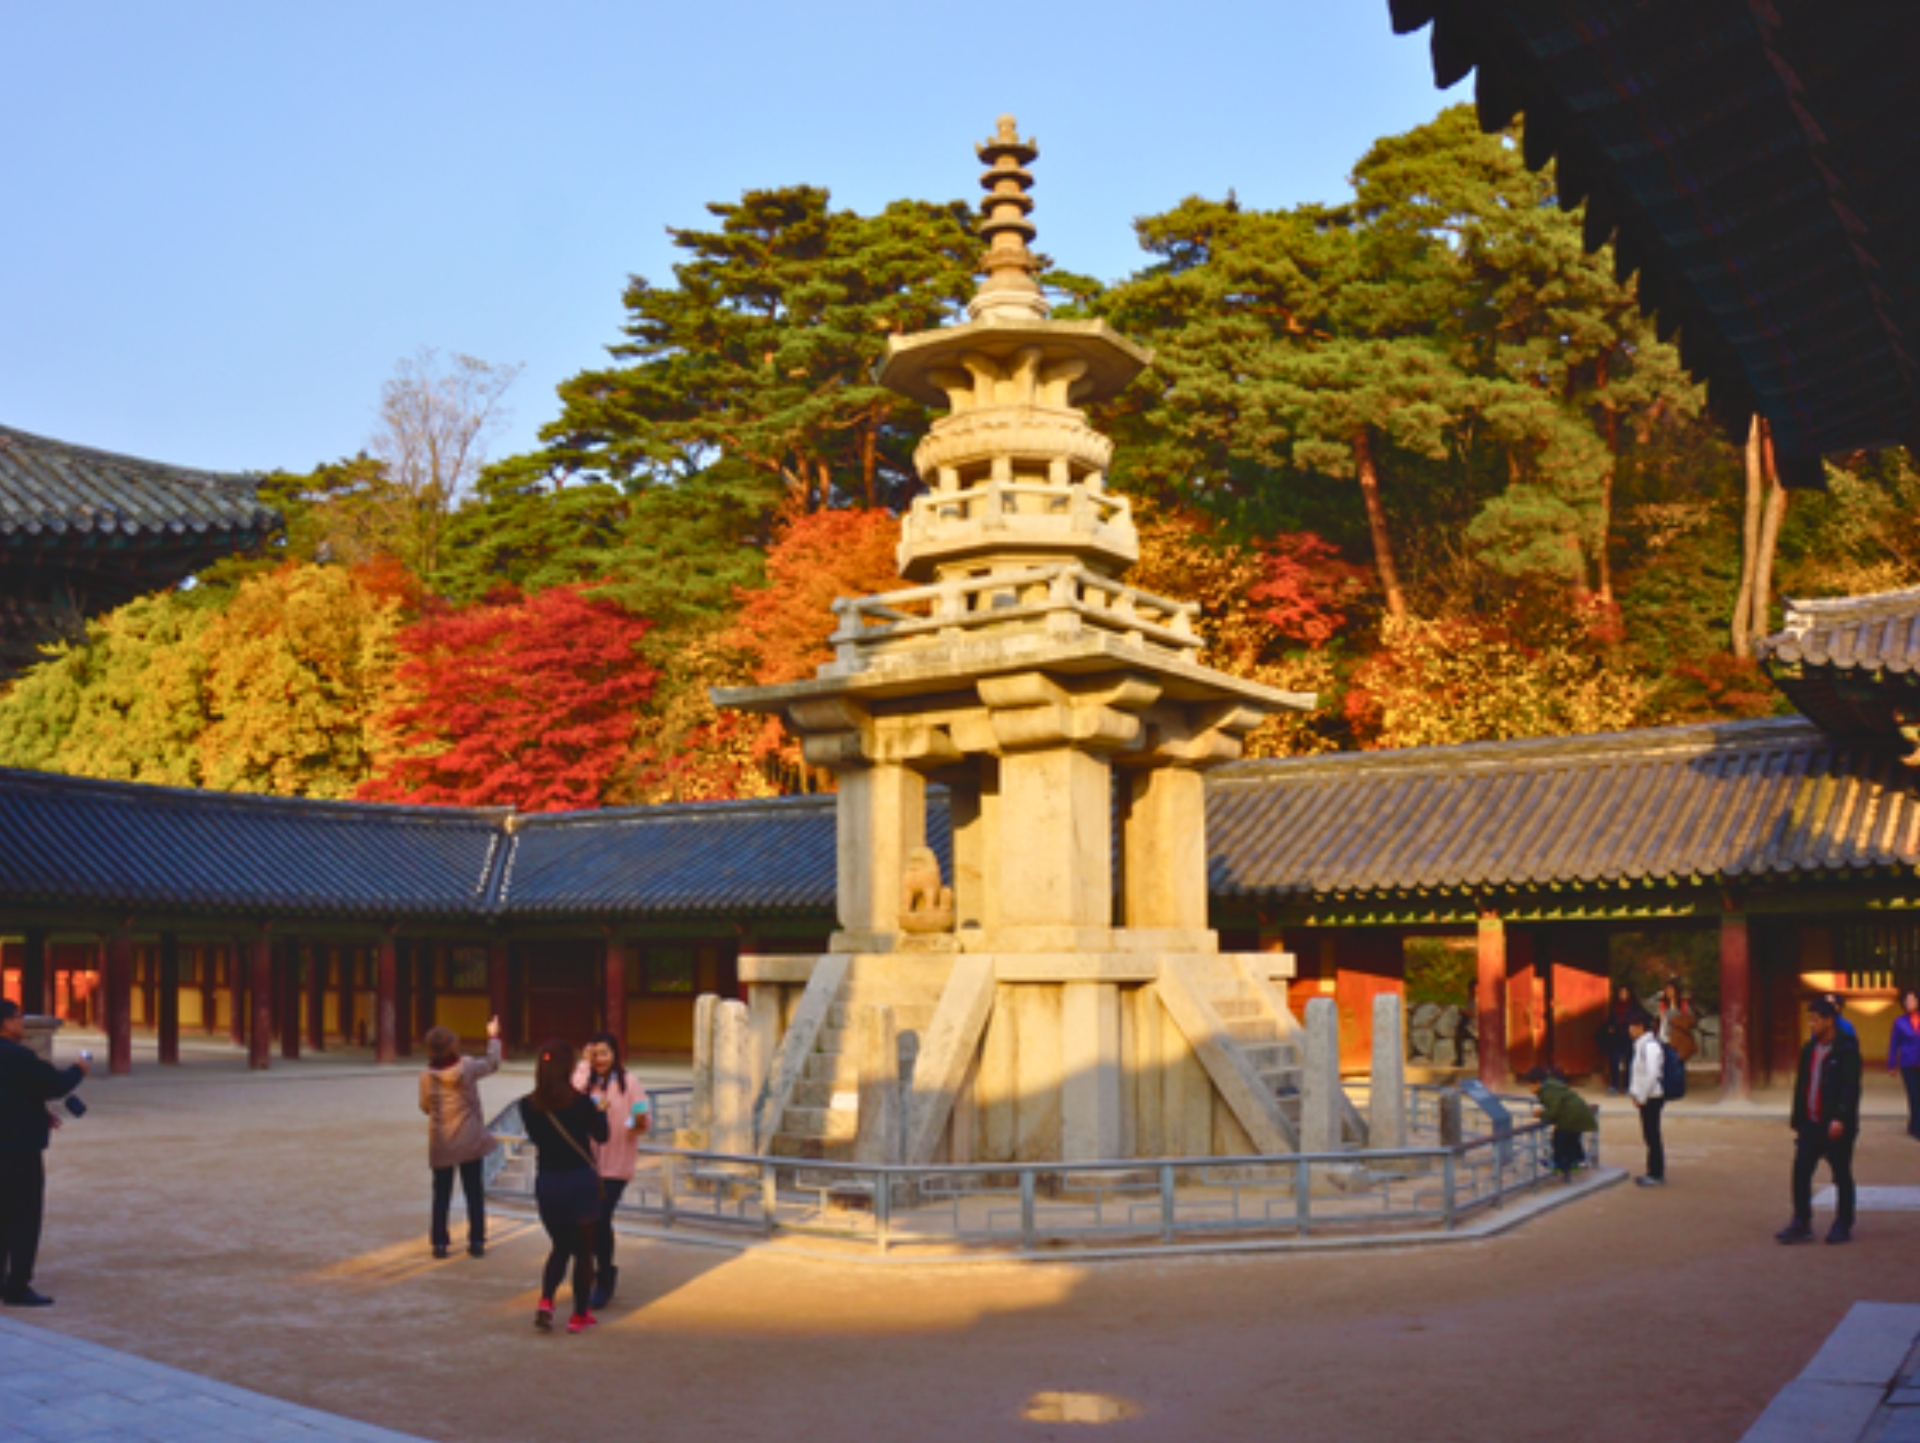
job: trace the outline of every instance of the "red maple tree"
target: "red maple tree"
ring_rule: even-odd
[[[898,576],[895,555],[900,536],[899,521],[885,509],[851,509],[813,512],[794,517],[767,555],[767,586],[738,594],[742,605],[731,632],[731,643],[752,657],[754,681],[763,685],[809,678],[819,664],[831,659],[829,639],[838,622],[831,603],[838,598],[870,595],[907,585]]]
[[[394,750],[358,793],[362,799],[442,805],[509,805],[529,813],[597,807],[628,757],[638,710],[652,694],[658,673],[642,661],[636,648],[651,624],[610,601],[588,597],[584,584],[554,588],[529,597],[503,591],[481,603],[420,621],[398,637],[406,658],[398,668],[399,698],[382,719]]]

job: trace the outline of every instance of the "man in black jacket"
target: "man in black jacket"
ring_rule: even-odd
[[[0,1304],[19,1307],[47,1306],[53,1301],[31,1288],[42,1224],[44,1193],[44,1152],[49,1142],[50,1122],[46,1104],[77,1088],[87,1070],[86,1061],[58,1070],[24,1046],[25,1028],[19,1005],[0,997]]]
[[[1858,1131],[1861,1094],[1862,1060],[1856,1035],[1839,1027],[1837,1005],[1825,996],[1810,1003],[1811,1038],[1800,1053],[1790,1120],[1797,1139],[1792,1174],[1793,1221],[1775,1236],[1782,1244],[1812,1241],[1812,1176],[1823,1158],[1832,1172],[1837,1198],[1836,1217],[1825,1239],[1830,1245],[1849,1242],[1855,1215],[1856,1194],[1851,1162]]]

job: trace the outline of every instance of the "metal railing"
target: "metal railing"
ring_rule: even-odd
[[[1028,1253],[1070,1244],[1174,1249],[1273,1237],[1352,1236],[1447,1231],[1510,1197],[1537,1188],[1551,1176],[1551,1128],[1529,1118],[1501,1136],[1482,1131],[1450,1147],[1417,1142],[1404,1148],[1288,1155],[1068,1162],[902,1166],[734,1154],[642,1143],[640,1165],[620,1204],[619,1214],[665,1229],[751,1237],[797,1236],[871,1246],[879,1250],[1009,1248]],[[524,1139],[506,1135],[490,1185],[503,1196],[531,1195],[533,1174]],[[1437,1135],[1440,1102],[1409,1095],[1410,1134]]]

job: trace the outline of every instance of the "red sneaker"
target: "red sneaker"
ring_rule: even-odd
[[[597,1326],[598,1320],[589,1312],[572,1314],[567,1327],[567,1332],[576,1334]]]
[[[551,1299],[542,1298],[537,1306],[534,1322],[536,1329],[543,1331],[551,1331],[553,1324],[554,1306]]]

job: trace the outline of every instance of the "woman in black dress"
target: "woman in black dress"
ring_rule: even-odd
[[[573,1310],[567,1329],[574,1334],[597,1324],[589,1308],[594,1279],[594,1240],[601,1211],[599,1175],[593,1160],[593,1143],[608,1141],[608,1124],[604,1110],[573,1087],[575,1056],[571,1044],[555,1038],[542,1045],[536,1064],[534,1090],[519,1102],[524,1128],[537,1153],[536,1198],[540,1218],[553,1244],[544,1269],[535,1326],[544,1331],[552,1328],[555,1294],[571,1260],[573,1271]]]

